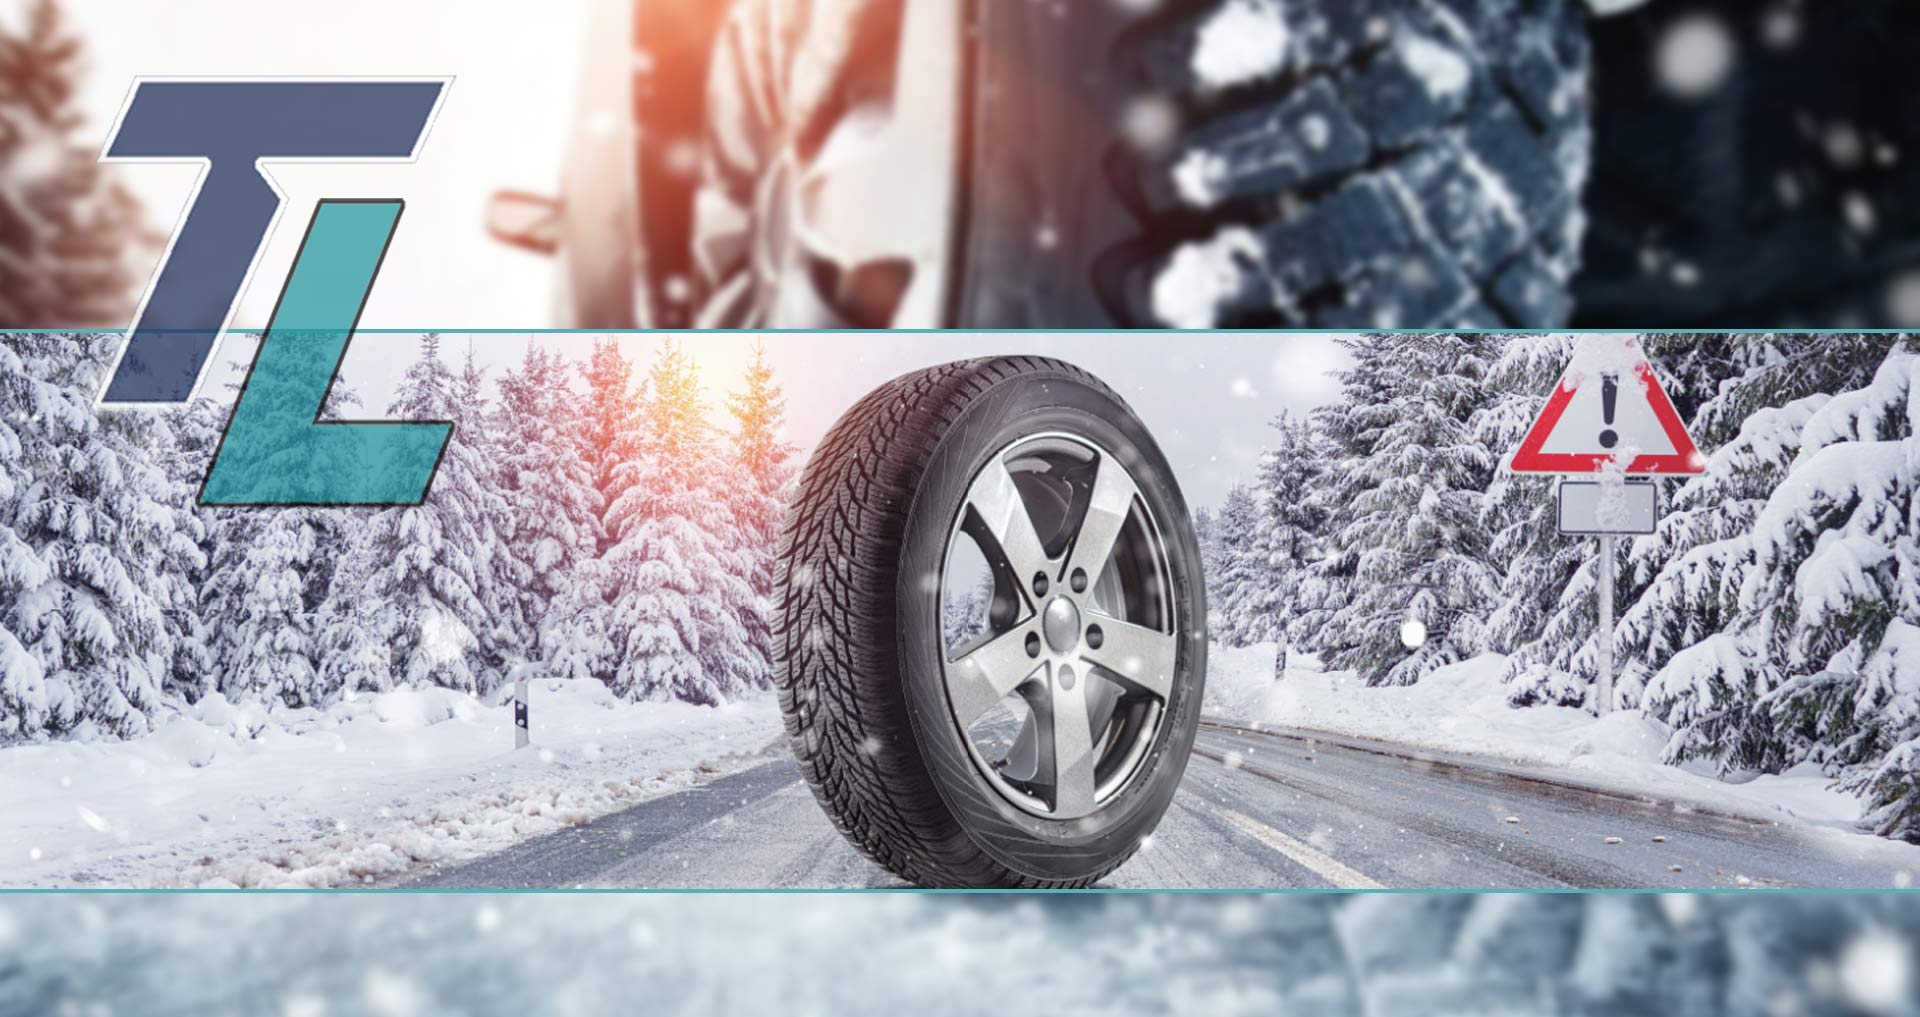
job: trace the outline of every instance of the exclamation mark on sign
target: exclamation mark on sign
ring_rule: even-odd
[[[1619,387],[1617,376],[1605,375],[1602,379],[1602,405],[1605,428],[1599,435],[1599,442],[1603,448],[1611,450],[1618,444],[1619,436],[1613,428],[1617,407]]]

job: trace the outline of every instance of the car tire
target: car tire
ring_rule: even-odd
[[[1072,365],[1036,357],[997,357],[952,363],[902,376],[873,391],[840,419],[809,459],[784,528],[780,554],[775,674],[787,731],[807,782],[839,830],[864,854],[904,880],[932,888],[1075,888],[1093,885],[1126,861],[1159,823],[1179,785],[1196,735],[1206,667],[1205,605],[1198,547],[1189,515],[1167,462],[1138,418],[1113,391]],[[958,643],[948,634],[949,573],[965,540],[987,549],[992,600],[981,631]],[[1004,758],[990,758],[976,733],[1000,722]]]
[[[791,0],[744,0],[716,44],[707,98],[708,158],[694,235],[711,325],[811,327],[1556,327],[1567,322],[1583,222],[1579,204],[1589,157],[1587,25],[1580,0],[1169,0],[1159,3],[1020,4],[833,0],[800,19]],[[864,211],[820,218],[789,181],[828,179],[850,148],[832,139],[882,134],[874,124],[915,124],[922,143],[893,146],[883,158],[896,173],[870,172],[837,207]],[[959,77],[944,109],[906,115],[888,92],[949,73]],[[902,22],[952,8],[940,60],[922,43],[905,64]],[[846,219],[864,217],[894,235],[809,246],[809,238],[854,232]],[[951,134],[927,131],[927,120],[953,120]],[[1263,32],[1270,60],[1245,46]],[[938,294],[904,300],[912,285]],[[904,190],[888,202],[886,180]]]

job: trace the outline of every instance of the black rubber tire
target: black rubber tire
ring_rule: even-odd
[[[1227,88],[1207,88],[1189,67],[1204,25],[1230,7],[1262,0],[1169,0],[1147,16],[1121,17],[1122,4],[987,4],[981,14],[967,272],[959,319],[969,326],[1008,327],[1210,325],[1225,327],[1554,327],[1566,322],[1582,224],[1579,200],[1589,149],[1586,24],[1579,0],[1293,0],[1277,5],[1293,41],[1286,66]],[[1154,287],[1185,249],[1192,258],[1210,250],[1209,294],[1175,322],[1155,307]],[[1432,100],[1401,55],[1413,37],[1444,45],[1468,70],[1466,89]],[[1219,200],[1203,208],[1181,200],[1175,169],[1201,149],[1227,153]],[[1171,100],[1180,128],[1163,146],[1135,144],[1113,129],[1156,95]],[[1034,222],[1049,224],[1048,244],[1035,244]],[[1308,146],[1302,125],[1312,119],[1319,146]]]
[[[1095,328],[1206,325],[1245,327],[1557,327],[1571,315],[1568,283],[1577,263],[1589,138],[1586,25],[1580,0],[1163,0],[1159,4],[975,2],[954,44],[967,46],[959,212],[946,241],[955,253],[944,327]],[[741,0],[718,46],[707,98],[709,155],[702,212],[726,237],[701,258],[708,299],[724,305],[742,270],[756,181],[781,145],[823,136],[845,93],[843,64],[886,60],[900,0],[838,0],[817,10],[796,0]],[[1221,88],[1196,79],[1189,66],[1209,20],[1250,6],[1283,20],[1285,63]],[[1153,300],[1159,280],[1182,271],[1182,256],[1213,266],[1189,312],[1170,315]],[[1175,171],[1201,151],[1220,154],[1219,200],[1202,206],[1182,198]],[[1461,72],[1458,88],[1432,96],[1405,56],[1417,42]],[[1173,111],[1179,130],[1145,144],[1124,126],[1149,107]],[[843,317],[864,328],[888,322],[850,306]],[[815,81],[803,94],[768,83]]]
[[[1087,373],[1063,362],[1033,357],[997,357],[951,363],[899,377],[875,390],[844,415],[810,457],[784,529],[780,553],[775,675],[791,745],[812,790],[842,833],[867,856],[905,880],[926,887],[1045,889],[1089,887],[1126,861],[1163,816],[1184,773],[1197,730],[1206,664],[1205,640],[1181,638],[1173,687],[1158,734],[1134,780],[1092,816],[1065,823],[1026,813],[1003,798],[976,767],[948,704],[942,675],[939,595],[922,577],[940,574],[952,524],[971,479],[990,456],[1020,436],[1052,430],[1085,434],[1124,458],[1163,533],[1175,593],[1176,633],[1195,633],[1206,613],[1198,547],[1186,505],[1164,457],[1140,421],[1117,395]]]

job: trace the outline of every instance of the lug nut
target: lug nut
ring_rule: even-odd
[[[1036,597],[1045,597],[1050,586],[1048,580],[1044,573],[1037,573],[1034,577],[1032,583],[1033,592]]]
[[[1036,633],[1029,633],[1024,642],[1025,648],[1027,653],[1030,658],[1036,658],[1040,657],[1042,645],[1040,636]]]
[[[1086,630],[1085,637],[1087,643],[1089,647],[1096,650],[1101,648],[1104,641],[1104,635],[1101,629],[1098,625],[1092,625]]]
[[[1070,578],[1070,584],[1074,593],[1084,593],[1087,587],[1087,576],[1085,570],[1076,568],[1073,572]]]

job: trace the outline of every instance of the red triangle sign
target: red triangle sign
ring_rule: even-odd
[[[1514,473],[1583,474],[1599,473],[1616,463],[1628,475],[1691,475],[1705,472],[1706,462],[1634,337],[1581,336],[1573,362],[1508,464]]]

